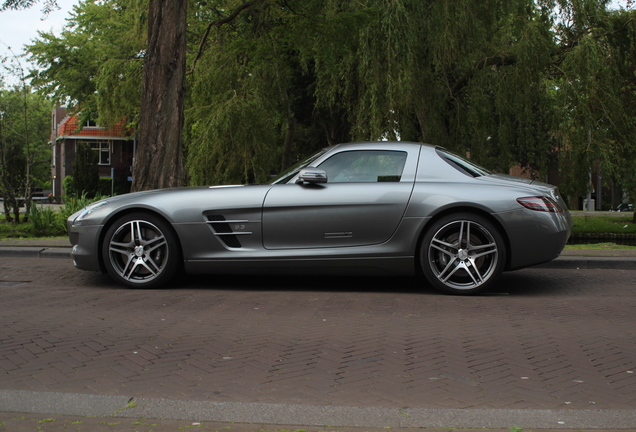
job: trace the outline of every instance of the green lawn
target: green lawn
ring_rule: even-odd
[[[7,223],[4,214],[0,218],[0,239],[13,238],[25,238],[34,237],[33,228],[33,224],[29,223],[23,224],[23,223],[16,225],[12,223]]]
[[[636,246],[624,245],[620,245],[613,243],[606,243],[586,244],[566,245],[565,249],[578,250],[609,250],[630,249],[636,249]]]
[[[589,216],[573,212],[572,214],[574,222],[573,233],[583,233],[598,234],[602,233],[621,234],[636,234],[636,224],[631,223],[633,218],[632,213],[625,213],[625,216],[608,216],[602,213],[597,216]]]
[[[22,222],[24,214],[20,215],[21,223],[17,224],[7,222],[5,214],[0,214],[0,240],[4,239],[19,238],[36,238],[43,237],[66,236],[65,221],[67,213],[45,209],[45,211],[39,211],[32,213],[30,220],[26,223]]]

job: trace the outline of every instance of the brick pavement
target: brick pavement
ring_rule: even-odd
[[[568,270],[532,269],[506,274],[494,292],[480,297],[451,297],[437,294],[416,279],[366,278],[311,278],[190,277],[178,288],[159,290],[127,290],[116,285],[105,275],[76,271],[66,260],[52,259],[27,260],[18,258],[0,258],[0,302],[2,309],[0,336],[0,389],[80,393],[204,401],[417,408],[578,409],[636,409],[636,271]]]

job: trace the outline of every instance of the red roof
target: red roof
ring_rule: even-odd
[[[130,136],[130,131],[125,128],[124,120],[120,123],[116,124],[109,128],[93,127],[84,127],[76,132],[78,125],[78,115],[73,115],[65,118],[58,127],[57,133],[57,137],[65,136],[100,137],[125,137]]]

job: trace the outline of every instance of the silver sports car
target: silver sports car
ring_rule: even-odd
[[[166,284],[179,273],[221,273],[380,274],[411,275],[422,273],[431,285],[446,293],[473,295],[494,284],[503,270],[513,270],[549,261],[558,256],[569,237],[572,220],[556,187],[534,181],[494,174],[442,148],[427,144],[394,142],[374,142],[336,145],[319,152],[295,167],[270,184],[181,188],[126,194],[96,202],[70,217],[68,223],[74,263],[78,269],[108,272],[115,280],[130,287],[150,288]]]

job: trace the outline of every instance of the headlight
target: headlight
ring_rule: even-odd
[[[89,205],[85,207],[73,221],[73,225],[78,225],[82,223],[80,222],[93,212],[103,206],[109,203],[107,202],[109,201],[99,201],[97,202]]]

